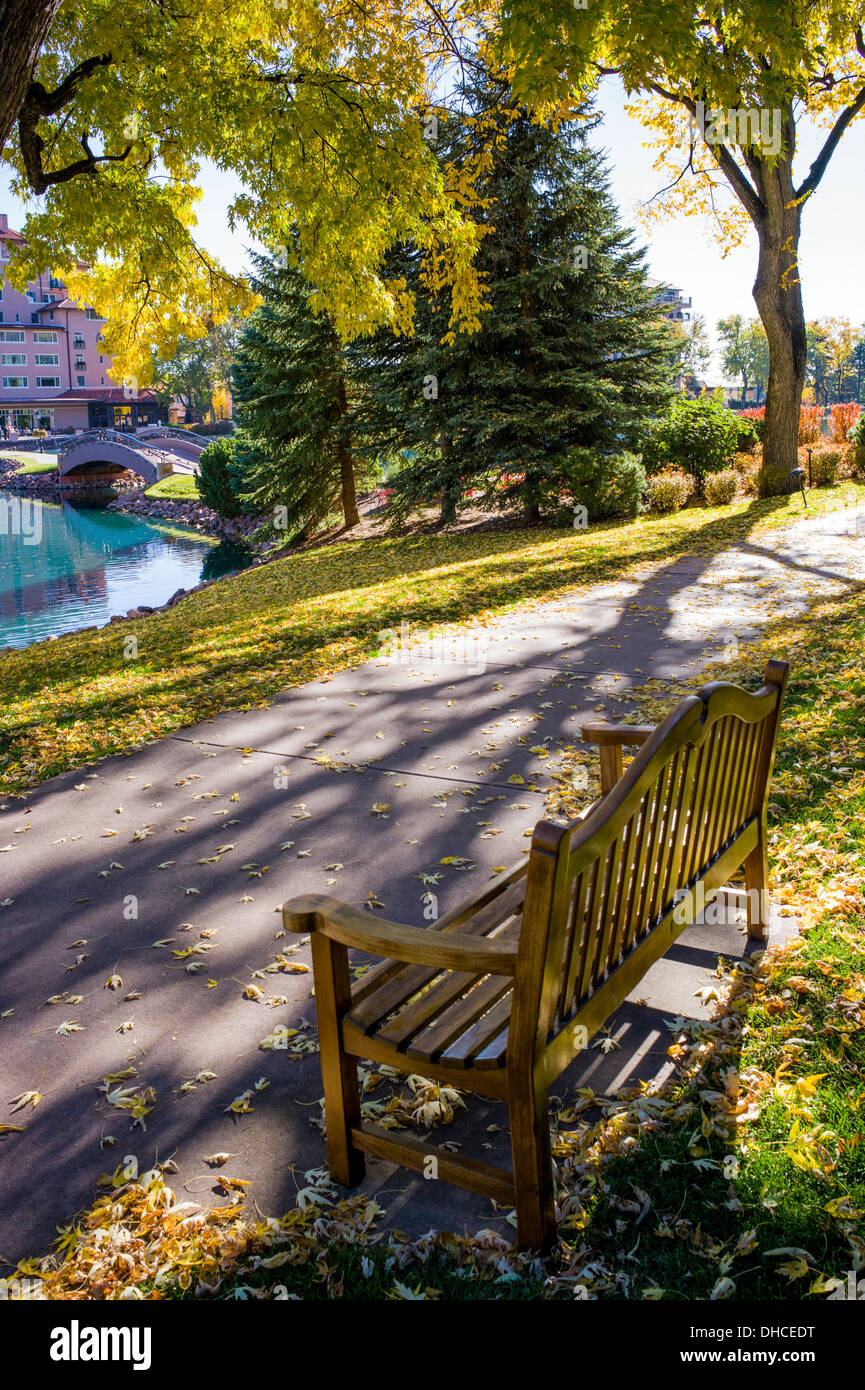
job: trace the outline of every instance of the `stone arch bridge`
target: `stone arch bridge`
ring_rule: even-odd
[[[65,478],[69,484],[90,481],[110,482],[124,474],[132,473],[141,476],[148,486],[169,472],[196,472],[200,453],[210,440],[168,427],[153,427],[137,435],[106,429],[91,430],[58,442],[58,470],[61,487]]]

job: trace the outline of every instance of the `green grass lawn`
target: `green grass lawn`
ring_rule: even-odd
[[[146,489],[145,496],[156,499],[166,499],[178,501],[200,501],[194,474],[172,474],[160,480]]]
[[[23,451],[3,451],[0,455],[0,459],[11,457],[19,461],[24,465],[17,470],[18,475],[29,475],[46,473],[57,469],[57,453],[35,454]]]

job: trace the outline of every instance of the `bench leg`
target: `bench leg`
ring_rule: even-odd
[[[314,932],[311,938],[321,1065],[325,1097],[325,1113],[329,1166],[332,1177],[343,1186],[354,1187],[365,1177],[365,1156],[351,1144],[351,1128],[360,1123],[360,1100],[356,1059],[343,1051],[340,1031],[341,1019],[350,1006],[351,994],[347,947]]]
[[[518,1243],[521,1249],[538,1249],[545,1253],[556,1243],[556,1227],[547,1092],[534,1087],[530,1081],[525,1085],[512,1085],[509,1097],[509,1108],[517,1221]]]
[[[766,848],[765,828],[761,827],[757,844],[746,859],[744,864],[747,910],[747,934],[750,939],[765,940],[768,936],[769,925],[768,896],[768,870]]]

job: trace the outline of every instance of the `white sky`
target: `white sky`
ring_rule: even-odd
[[[640,243],[649,245],[649,272],[656,278],[678,287],[692,300],[692,313],[704,315],[713,340],[716,320],[735,312],[756,317],[751,288],[757,268],[756,236],[750,235],[742,246],[722,257],[702,217],[685,217],[654,224],[650,239],[637,222],[637,206],[658,191],[659,177],[652,170],[652,153],[643,147],[644,128],[624,112],[624,93],[617,79],[605,79],[598,99],[605,118],[593,141],[606,151],[610,168],[611,188],[625,223],[636,226]],[[859,121],[847,132],[833,158],[810,207],[804,210],[800,260],[806,318],[845,317],[856,323],[865,322],[865,293],[858,252],[865,220],[865,121]],[[233,234],[228,227],[227,209],[237,184],[232,177],[208,165],[202,172],[203,199],[199,207],[199,239],[233,271],[242,271],[246,265],[244,228]],[[822,143],[823,134],[800,126],[796,176],[799,181]],[[6,174],[0,171],[0,209],[8,212],[11,226],[20,226],[24,219],[23,205],[10,194]],[[721,379],[717,359],[709,374],[710,380]]]

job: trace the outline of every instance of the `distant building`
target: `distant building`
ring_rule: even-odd
[[[692,302],[691,298],[683,299],[680,289],[661,284],[658,280],[649,279],[649,286],[657,289],[656,302],[662,309],[664,317],[673,322],[680,323],[690,322]]]
[[[724,385],[723,388],[725,402],[729,404],[732,401],[741,401],[744,399],[746,405],[751,406],[756,404],[756,388],[749,385],[743,399],[743,394],[741,385]]]
[[[101,350],[101,320],[92,308],[81,306],[69,298],[63,280],[46,270],[21,293],[8,283],[5,273],[10,247],[23,238],[8,226],[7,214],[0,214],[0,414],[18,434],[35,429],[62,430],[101,427],[122,428],[157,422],[165,412],[158,407],[155,392],[143,390],[131,397],[108,376],[112,358]]]

